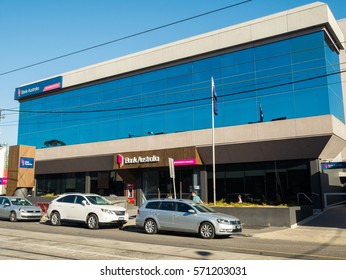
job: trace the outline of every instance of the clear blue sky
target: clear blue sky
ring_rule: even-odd
[[[41,0],[0,0],[0,73],[2,73],[113,40],[220,8],[243,2],[243,0],[136,0],[61,0],[57,1]],[[14,89],[21,85],[50,77],[65,72],[128,54],[207,32],[299,6],[314,2],[301,0],[252,0],[241,5],[149,33],[44,64],[5,75],[0,75],[0,109],[8,109],[19,108],[18,102],[14,100]],[[17,144],[17,134],[18,114],[14,113],[3,112],[5,118],[0,121],[0,143]],[[346,0],[330,0],[323,2],[327,2],[337,20],[346,18]]]

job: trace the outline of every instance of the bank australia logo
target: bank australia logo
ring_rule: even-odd
[[[120,154],[118,154],[117,157],[117,161],[119,168],[123,167],[125,165],[141,164],[152,163],[156,163],[160,161],[160,159],[159,157],[155,155],[149,156],[141,156],[125,157]]]
[[[117,157],[117,162],[119,166],[120,169],[124,164],[124,157],[120,154],[118,154]]]
[[[20,168],[30,168],[30,169],[34,168],[34,158],[21,157],[20,160]]]

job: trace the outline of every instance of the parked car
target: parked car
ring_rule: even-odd
[[[216,235],[224,235],[228,236],[232,234],[240,233],[242,230],[242,226],[240,220],[233,216],[216,212],[211,208],[203,204],[197,204],[191,200],[169,199],[154,199],[146,202],[138,209],[138,213],[136,219],[136,226],[143,228],[147,234],[154,234],[161,230],[183,232],[198,233],[203,238],[211,239]]]
[[[89,229],[98,229],[100,224],[116,224],[122,227],[128,220],[129,216],[125,208],[113,204],[105,198],[99,195],[95,194],[68,193],[59,196],[50,203],[46,214],[53,226],[61,225],[61,222],[66,221],[85,223]]]
[[[8,219],[12,222],[19,220],[40,220],[42,216],[42,210],[38,207],[32,204],[31,202],[24,198],[20,197],[4,196],[0,196],[0,218]]]

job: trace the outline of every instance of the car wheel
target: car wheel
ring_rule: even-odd
[[[145,221],[144,228],[146,233],[151,234],[156,234],[157,232],[157,226],[156,222],[152,219],[149,219]]]
[[[206,239],[210,239],[214,238],[215,234],[215,230],[213,225],[212,224],[208,222],[205,222],[201,224],[199,231],[199,233],[201,237]]]
[[[11,222],[16,222],[17,220],[17,216],[15,212],[13,210],[10,214],[9,219]]]
[[[98,229],[99,227],[99,223],[97,215],[93,214],[90,214],[87,219],[87,225],[89,229]]]
[[[50,217],[50,221],[53,226],[57,226],[61,225],[60,213],[59,215],[59,213],[55,211],[55,212],[52,213]]]

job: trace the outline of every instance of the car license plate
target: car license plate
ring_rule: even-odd
[[[118,221],[119,220],[124,220],[124,217],[119,217]]]

